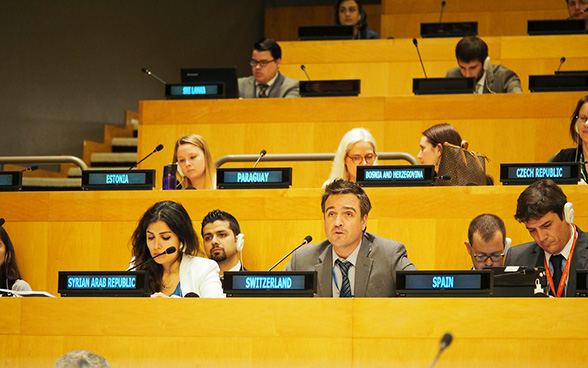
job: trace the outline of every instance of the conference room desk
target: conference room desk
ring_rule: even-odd
[[[244,264],[249,270],[266,270],[302,242],[307,235],[311,235],[316,243],[326,238],[320,204],[322,189],[307,189],[163,191],[79,192],[40,192],[0,193],[1,217],[7,219],[4,227],[10,235],[16,250],[18,264],[24,278],[36,290],[43,290],[58,296],[58,271],[71,271],[123,270],[127,268],[131,257],[129,240],[142,214],[157,201],[172,200],[183,204],[192,218],[196,232],[200,234],[200,222],[209,211],[218,208],[233,214],[239,221],[245,241],[242,257]],[[494,213],[505,221],[508,235],[515,245],[532,240],[525,227],[514,219],[517,199],[524,186],[470,187],[431,187],[365,188],[373,207],[368,219],[367,231],[405,243],[409,259],[422,270],[469,269],[472,263],[463,242],[467,239],[467,229],[470,221],[481,213]],[[584,230],[588,229],[588,186],[569,185],[562,188],[574,206],[576,215],[575,223]],[[276,269],[285,267],[287,260]]]
[[[286,299],[256,298],[230,299],[63,298],[0,298],[0,367],[50,367],[63,354],[71,350],[87,349],[105,357],[113,367],[427,367],[436,355],[441,337],[447,332],[453,333],[453,341],[442,355],[436,367],[585,367],[588,360],[586,322],[588,315],[585,299],[501,298]]]
[[[465,0],[453,0],[447,2],[442,17],[442,22],[465,22],[478,21],[478,33],[481,37],[496,36],[527,35],[527,20],[548,19],[565,19],[569,16],[566,5],[562,1],[544,0],[494,0],[485,2]],[[440,21],[441,1],[435,0],[404,1],[394,0],[382,0],[381,32],[384,37],[407,38],[420,37],[420,23],[434,23]]]
[[[417,157],[422,132],[434,124],[445,123],[453,124],[464,139],[470,142],[469,150],[485,153],[490,160],[487,164],[487,171],[498,183],[500,163],[517,162],[545,162],[561,149],[573,146],[568,130],[570,116],[579,100],[586,92],[522,94],[361,97],[278,99],[153,101],[141,101],[139,105],[140,121],[138,149],[139,157],[147,155],[160,143],[166,146],[162,151],[153,155],[141,164],[140,168],[156,169],[157,187],[160,188],[163,167],[172,161],[174,144],[179,137],[194,133],[202,135],[208,142],[214,160],[229,154],[257,154],[264,148],[270,154],[335,152],[343,135],[352,128],[361,127],[368,128],[376,140],[378,152],[407,152]],[[293,166],[293,188],[319,188],[329,176],[332,162],[266,162],[262,159],[258,166]],[[406,164],[406,161],[380,161],[380,164]],[[252,161],[231,166],[252,167]]]
[[[280,69],[285,75],[298,80],[308,80],[299,65],[304,64],[311,79],[316,80],[343,79],[361,79],[361,96],[413,95],[413,78],[425,78],[412,38],[399,38],[391,40],[306,41],[300,42],[281,42],[283,57]],[[558,67],[562,56],[566,56],[566,61],[560,70],[585,70],[588,63],[588,51],[582,45],[587,43],[588,35],[530,36],[482,37],[488,46],[492,64],[502,64],[518,74],[524,94],[529,92],[528,80],[530,75],[553,74]],[[460,38],[418,38],[418,45],[428,77],[445,77],[447,70],[458,66],[455,55],[455,47]]]

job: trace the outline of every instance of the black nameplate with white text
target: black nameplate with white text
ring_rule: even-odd
[[[254,189],[277,188],[289,188],[292,184],[292,168],[217,168],[217,189]]]
[[[430,186],[433,184],[435,173],[433,165],[379,165],[367,166],[357,166],[357,183],[365,187],[378,187],[401,186]]]
[[[224,272],[223,277],[223,288],[226,295],[232,297],[313,297],[317,290],[317,282],[316,271],[243,271],[239,272]]]
[[[575,184],[579,181],[580,175],[580,170],[579,163],[571,162],[566,163],[509,163],[501,164],[500,177],[500,181],[505,185],[528,185],[540,179],[551,179],[560,184]]]
[[[413,93],[416,95],[452,94],[474,94],[475,82],[474,78],[456,77],[452,77],[450,78],[413,78]]]
[[[22,171],[2,171],[0,174],[0,191],[16,191],[21,190],[22,186]]]
[[[59,271],[58,290],[62,297],[71,297],[75,296],[82,297],[104,296],[121,297],[140,297],[148,295],[148,276],[147,271]]]
[[[576,296],[587,297],[588,297],[588,269],[580,269],[576,271]]]
[[[155,170],[151,169],[142,170],[135,169],[131,170],[86,170],[82,171],[82,188],[85,190],[152,190],[155,185]]]
[[[492,271],[488,269],[484,270],[434,271],[396,271],[397,283],[397,287],[396,292],[398,296],[418,296],[429,297],[442,296],[446,297],[471,296],[490,296],[493,291],[493,284]]]

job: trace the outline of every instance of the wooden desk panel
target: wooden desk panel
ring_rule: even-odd
[[[377,141],[379,152],[407,152],[416,157],[421,132],[435,124],[446,122],[455,125],[463,138],[469,141],[471,150],[485,153],[490,159],[487,170],[494,178],[499,178],[499,164],[503,162],[543,162],[559,150],[573,145],[568,135],[568,121],[578,99],[586,94],[582,92],[565,93],[469,95],[367,97],[291,99],[188,101],[144,101],[140,102],[141,124],[139,135],[139,156],[143,157],[159,144],[164,144],[165,148],[141,164],[141,168],[156,168],[157,188],[161,188],[162,167],[171,162],[175,140],[184,134],[197,133],[203,135],[211,148],[213,159],[230,154],[257,154],[264,148],[269,153],[300,153],[335,152],[342,136],[350,129],[361,126],[370,130]],[[266,163],[262,160],[259,167],[284,165],[293,167],[293,188],[318,188],[329,177],[331,162],[287,163]],[[253,163],[242,163],[240,167],[249,167]]]
[[[24,278],[36,290],[45,290],[57,296],[58,272],[80,270],[125,270],[131,257],[129,240],[142,213],[156,201],[173,200],[183,204],[192,218],[196,231],[200,234],[200,222],[207,212],[217,208],[227,211],[237,218],[245,235],[243,261],[247,268],[253,270],[267,270],[310,234],[317,243],[325,238],[320,202],[321,189],[290,189],[286,190],[249,190],[114,192],[80,192],[68,199],[71,193],[18,193],[20,203],[33,205],[40,195],[44,195],[51,211],[46,222],[28,221],[9,209],[3,214],[7,221],[5,227],[15,245],[19,266]],[[484,187],[366,188],[374,209],[369,214],[368,231],[404,243],[407,249],[409,258],[419,269],[466,269],[472,266],[463,243],[467,238],[467,228],[471,219],[482,213],[495,213],[505,221],[508,235],[515,245],[532,240],[526,229],[513,218],[517,198],[524,188],[520,186]],[[588,199],[585,186],[564,186],[564,191],[576,209],[576,223],[583,229],[588,228]],[[96,216],[92,219],[83,206],[88,202]],[[1,202],[15,193],[0,193]],[[69,201],[70,207],[64,206],[65,201]],[[276,269],[285,267],[286,261]]]
[[[447,331],[454,335],[453,343],[442,355],[438,367],[462,367],[495,365],[525,367],[583,367],[588,356],[583,348],[588,340],[582,324],[576,322],[587,317],[584,299],[459,298],[319,299],[228,299],[224,300],[121,298],[69,298],[47,299],[0,299],[3,312],[19,327],[19,332],[2,329],[0,333],[0,346],[12,346],[0,359],[8,366],[29,367],[50,366],[65,352],[85,348],[104,356],[112,366],[174,367],[195,367],[218,366],[228,367],[323,366],[360,367],[375,366],[410,367],[426,366],[432,361],[438,349],[440,337]],[[500,328],[488,329],[480,328],[480,320],[489,319]],[[557,328],[552,327],[553,310],[566,311],[559,314]],[[477,353],[482,345],[487,354]]]

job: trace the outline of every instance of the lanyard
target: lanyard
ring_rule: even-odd
[[[572,246],[570,252],[569,258],[566,262],[566,265],[562,274],[562,276],[556,292],[551,273],[549,268],[547,262],[546,258],[544,258],[544,266],[546,271],[547,279],[549,283],[551,289],[555,297],[561,297],[562,294],[565,287],[565,284],[568,277],[572,259],[573,254],[576,243],[577,237],[577,229],[574,224],[574,237]]]

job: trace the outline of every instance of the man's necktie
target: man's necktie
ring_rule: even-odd
[[[555,293],[558,293],[557,292],[562,275],[562,262],[564,258],[564,256],[560,254],[558,255],[552,255],[550,258],[550,263],[554,270],[552,277],[554,286]]]
[[[338,258],[335,262],[339,267],[341,271],[342,275],[342,279],[340,291],[340,297],[350,297],[354,296],[352,294],[350,282],[348,276],[348,274],[349,268],[353,265],[349,262],[341,262]]]
[[[269,86],[266,84],[259,84],[258,86],[259,90],[258,97],[261,98],[266,98],[268,97],[266,92]]]

